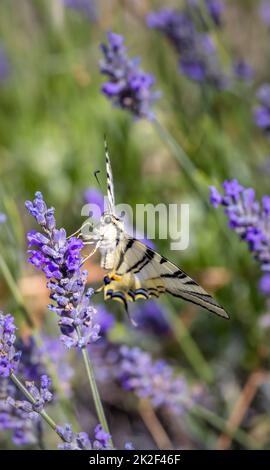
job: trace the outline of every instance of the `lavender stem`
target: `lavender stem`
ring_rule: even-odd
[[[98,418],[101,425],[105,432],[110,433],[108,425],[99,393],[95,378],[93,366],[87,349],[84,345],[81,350],[82,350],[82,354],[90,386],[95,406]],[[79,338],[81,338],[81,334],[79,326],[77,327],[76,330]],[[113,443],[111,438],[109,441],[112,448],[114,448]]]
[[[29,401],[34,405],[36,404],[36,401],[32,394],[31,394],[23,384],[17,377],[14,373],[10,373],[10,377],[13,382],[19,389],[27,399]],[[57,432],[57,425],[54,421],[47,413],[44,409],[39,412],[37,411],[40,415],[47,423],[52,429],[52,430],[56,432],[61,439],[64,440],[60,433]]]

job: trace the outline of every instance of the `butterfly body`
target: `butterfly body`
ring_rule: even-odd
[[[101,267],[108,271],[104,278],[104,284],[98,291],[103,290],[105,300],[112,299],[122,303],[128,312],[128,302],[134,302],[140,299],[158,298],[162,294],[167,293],[198,305],[224,318],[229,318],[227,312],[217,303],[213,297],[176,265],[138,240],[129,236],[126,232],[122,221],[115,213],[114,195],[112,173],[108,150],[105,143],[108,197],[108,209],[102,216],[98,225],[94,228],[93,233],[88,237],[94,240],[101,254]]]

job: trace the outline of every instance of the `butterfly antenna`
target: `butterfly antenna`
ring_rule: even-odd
[[[100,174],[100,170],[95,170],[94,172],[94,176],[101,190],[102,190],[101,184],[99,179],[98,176],[99,172]]]

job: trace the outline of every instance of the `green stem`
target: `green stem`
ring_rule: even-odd
[[[4,259],[0,253],[0,269],[6,282],[6,283],[10,290],[14,298],[21,309],[28,325],[32,328],[35,326],[31,317],[25,306],[24,300],[19,290],[10,270]]]
[[[10,377],[13,382],[19,389],[27,399],[29,401],[34,405],[36,404],[36,401],[32,394],[28,391],[21,381],[13,374],[15,373],[11,373]],[[42,411],[38,412],[40,415],[47,423],[52,429],[53,431],[57,433],[60,438],[64,441],[63,437],[61,435],[57,430],[57,425],[53,419],[49,416],[45,410],[40,410]]]
[[[99,393],[95,378],[93,366],[89,356],[89,353],[86,347],[82,347],[82,354],[86,371],[90,386],[92,394],[97,415],[100,423],[105,432],[110,433],[108,425]],[[81,338],[81,333],[79,327],[75,330],[77,331],[78,337]],[[110,444],[113,449],[113,444],[112,439],[109,440]]]
[[[155,118],[153,121],[154,126],[157,132],[162,139],[171,149],[173,153],[180,165],[184,173],[195,193],[197,193],[205,204],[207,203],[208,208],[208,196],[205,191],[201,189],[200,183],[196,177],[198,170],[187,154],[181,146],[161,123]]]
[[[170,309],[168,309],[167,316],[173,332],[175,337],[186,357],[193,369],[200,378],[209,384],[213,383],[214,377],[212,371],[197,345],[190,334],[188,329],[178,315],[177,319]]]
[[[258,443],[252,438],[244,431],[238,428],[238,429],[230,431],[231,430],[226,429],[226,421],[222,418],[211,411],[199,405],[196,405],[191,407],[189,411],[195,416],[204,420],[223,433],[225,432],[234,440],[240,444],[244,447],[248,449],[258,449],[259,447]]]

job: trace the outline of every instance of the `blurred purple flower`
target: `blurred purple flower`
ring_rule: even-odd
[[[270,296],[270,274],[266,273],[268,274],[263,275],[260,281],[259,285],[260,289],[265,295]]]
[[[66,424],[64,427],[58,426],[56,431],[62,436],[65,441],[64,443],[59,445],[58,448],[64,450],[101,450],[110,449],[110,440],[111,436],[102,429],[101,425],[97,425],[95,429],[95,436],[93,440],[90,439],[87,433],[83,432],[77,433],[73,432],[72,428],[70,424]]]
[[[229,84],[229,80],[222,71],[219,62],[216,47],[211,37],[208,33],[197,28],[196,22],[192,11],[188,9],[178,10],[162,9],[159,11],[150,13],[147,17],[147,21],[148,27],[156,29],[162,32],[171,43],[177,52],[179,59],[179,66],[182,73],[192,80],[199,82],[204,82],[218,89],[223,89],[227,88]],[[191,5],[195,6],[194,0]],[[202,19],[199,15],[200,23]]]
[[[223,185],[224,191],[224,195],[219,194],[215,188],[211,187],[210,201],[216,208],[220,205],[225,208],[225,213],[229,220],[229,225],[239,236],[242,240],[246,242],[250,250],[253,254],[255,258],[259,263],[263,272],[270,273],[270,196],[265,195],[259,203],[255,198],[255,191],[251,188],[245,188],[239,184],[236,179],[229,181],[225,181]],[[265,294],[270,287],[269,282],[269,276],[268,274],[261,279],[260,287]]]
[[[71,397],[71,380],[74,375],[74,371],[67,361],[67,353],[63,344],[56,338],[43,335],[42,338],[42,344],[38,347],[36,343],[35,338],[31,336],[24,340],[20,339],[16,342],[17,349],[21,350],[22,356],[19,367],[19,374],[29,381],[39,381],[42,375],[47,374],[46,361],[50,360],[61,383],[61,387],[67,396]]]
[[[270,1],[268,0],[262,0],[260,3],[259,12],[262,19],[267,26],[270,26]]]
[[[153,360],[150,354],[136,347],[130,348],[126,346],[122,346],[119,350],[120,355],[116,373],[116,378],[124,389],[131,391],[136,394],[139,398],[148,398],[155,408],[165,407],[178,414],[181,413],[191,405],[188,395],[188,388],[184,377],[174,377],[173,369],[163,360]]]
[[[115,318],[113,314],[108,311],[104,305],[100,304],[98,305],[97,306],[97,315],[96,320],[97,322],[100,326],[100,336],[104,336],[114,327],[115,323]]]
[[[83,261],[79,253],[83,247],[83,242],[79,239],[73,237],[67,238],[64,228],[57,230],[53,207],[48,209],[44,201],[41,193],[37,191],[36,196],[33,202],[27,201],[25,204],[28,211],[36,220],[41,226],[43,233],[32,231],[28,233],[28,238],[29,248],[35,248],[29,250],[30,256],[29,261],[38,269],[42,269],[48,279],[47,287],[51,291],[50,298],[56,303],[53,305],[49,304],[48,308],[57,314],[59,318],[58,322],[62,334],[60,338],[67,348],[76,347],[82,348],[91,342],[95,342],[99,337],[98,335],[100,327],[95,321],[96,310],[90,304],[90,299],[93,293],[93,289],[86,289],[88,272],[80,269]],[[80,335],[78,335],[78,327],[80,330]]]
[[[102,192],[100,190],[93,187],[89,187],[84,193],[84,199],[87,204],[90,204],[94,206],[91,209],[92,214],[89,214],[89,217],[93,217],[95,219],[99,219],[100,217],[104,212],[104,196]]]
[[[15,350],[14,343],[16,339],[15,333],[16,329],[14,323],[14,319],[12,315],[8,314],[4,315],[0,310],[0,377],[7,377],[16,370],[19,364],[21,352]]]
[[[220,27],[222,24],[222,15],[224,11],[225,7],[223,0],[202,0],[205,5],[207,13],[209,14],[215,25]],[[187,6],[191,9],[191,13],[193,17],[200,23],[204,26],[207,27],[206,21],[205,21],[203,13],[203,5],[201,0],[187,0]]]
[[[0,44],[0,82],[3,81],[4,81],[9,77],[10,73],[10,65],[4,48],[3,45]]]
[[[116,106],[128,110],[137,118],[144,118],[153,119],[153,113],[151,110],[151,106],[155,100],[159,98],[159,93],[151,91],[155,81],[153,75],[143,72],[139,67],[140,58],[134,58],[130,59],[127,54],[127,50],[124,44],[124,38],[121,36],[112,32],[107,33],[108,44],[101,44],[101,48],[104,58],[100,65],[100,69],[101,73],[107,76],[109,80],[102,87],[102,91],[112,102]]]
[[[0,224],[1,224],[5,223],[7,219],[6,214],[0,212]]]
[[[154,301],[149,301],[144,303],[135,309],[133,316],[139,330],[143,330],[144,332],[151,333],[158,335],[167,335],[171,333],[171,329],[167,320],[166,315],[166,310],[158,303]]]
[[[254,120],[257,126],[264,131],[267,137],[270,137],[270,84],[264,84],[258,89],[257,93],[257,97],[260,104],[255,108],[254,113]]]
[[[212,19],[217,26],[220,26],[222,23],[222,15],[224,11],[225,7],[224,2],[223,0],[205,0],[205,3],[209,13]]]
[[[43,360],[46,355],[53,365],[55,369],[58,378],[61,384],[61,387],[67,397],[71,397],[72,394],[71,381],[74,376],[74,370],[68,362],[67,359],[67,352],[63,344],[58,341],[58,338],[54,338],[50,336],[46,336],[42,335],[42,345],[39,349],[40,355]]]
[[[38,348],[34,337],[31,336],[26,339],[19,338],[16,342],[16,346],[18,350],[20,350],[22,355],[18,371],[26,380],[31,381],[37,381],[40,379],[41,375],[45,373],[45,368],[43,363],[40,349]]]
[[[237,60],[233,65],[233,73],[236,78],[240,80],[249,82],[253,80],[254,76],[254,70],[252,66],[248,63],[243,60]]]
[[[86,16],[89,20],[94,21],[98,20],[97,19],[97,11],[96,4],[95,0],[62,0],[62,2],[66,7],[77,11],[81,13]]]

